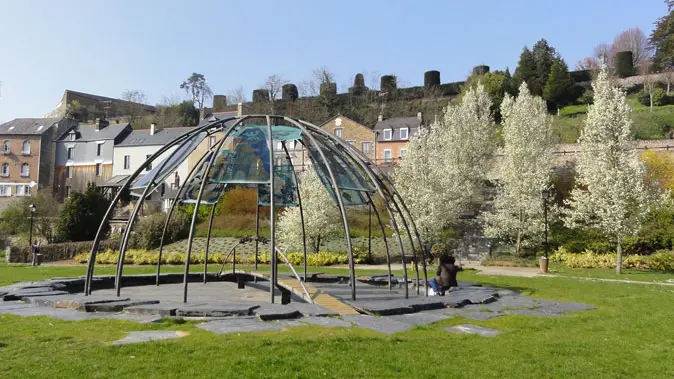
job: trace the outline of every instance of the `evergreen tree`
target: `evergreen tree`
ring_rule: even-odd
[[[514,77],[515,85],[518,86],[523,82],[527,82],[529,88],[536,83],[536,61],[533,54],[529,48],[525,47],[522,52],[519,59],[518,66],[515,71]]]
[[[504,75],[504,92],[507,94],[511,96],[516,96],[517,92],[518,84],[516,83],[509,70],[509,68],[506,68]]]
[[[669,9],[668,14],[657,21],[651,34],[649,40],[655,50],[653,58],[654,67],[658,70],[669,70],[674,69],[674,12],[668,4]]]
[[[554,61],[543,92],[543,98],[548,101],[554,103],[558,109],[569,102],[571,93],[571,89],[573,85],[573,80],[568,70],[568,67],[561,57],[557,57]]]
[[[90,183],[84,192],[75,191],[66,201],[60,215],[56,222],[56,233],[59,239],[63,241],[86,241],[93,240],[98,230],[98,228],[109,206],[110,202],[101,193],[97,191],[94,184]],[[108,232],[109,226],[106,222],[102,231],[104,235]]]
[[[546,84],[553,64],[557,55],[555,49],[549,45],[545,39],[541,39],[533,46],[532,51],[536,65],[536,71],[534,83],[529,83],[531,93],[538,96],[542,96]]]

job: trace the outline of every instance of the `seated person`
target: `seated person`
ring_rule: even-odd
[[[445,292],[452,287],[458,287],[456,276],[459,271],[462,271],[462,266],[456,266],[454,257],[444,254],[439,258],[439,265],[436,273],[437,277],[429,280],[428,283],[435,292],[441,296],[444,296]]]

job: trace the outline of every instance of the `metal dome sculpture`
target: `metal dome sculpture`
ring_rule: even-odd
[[[125,191],[133,191],[138,197],[122,234],[115,277],[116,295],[120,296],[124,258],[129,244],[130,234],[143,203],[180,164],[186,160],[206,138],[222,132],[220,139],[215,141],[192,168],[186,180],[181,184],[166,217],[160,245],[155,284],[160,285],[161,256],[164,246],[164,238],[172,213],[178,203],[195,203],[190,225],[185,260],[183,287],[183,302],[187,301],[191,257],[198,211],[201,204],[212,205],[207,235],[203,279],[205,284],[207,280],[209,244],[216,204],[229,185],[248,185],[257,187],[258,196],[256,237],[247,238],[256,242],[255,269],[258,265],[257,242],[263,240],[259,236],[259,211],[261,204],[270,208],[270,236],[268,240],[271,259],[270,290],[271,302],[274,303],[274,290],[278,282],[278,256],[282,257],[291,268],[298,280],[302,283],[283,251],[276,246],[276,208],[280,206],[299,206],[304,244],[304,277],[306,281],[306,240],[302,207],[296,174],[286,143],[290,141],[299,141],[308,152],[312,167],[339,208],[343,224],[348,253],[351,299],[356,300],[356,280],[353,251],[346,206],[367,206],[375,215],[384,239],[388,272],[388,285],[390,290],[392,277],[389,244],[381,217],[373,198],[375,194],[383,199],[383,206],[389,217],[403,265],[405,296],[409,297],[407,263],[413,262],[419,295],[419,260],[422,264],[424,284],[427,278],[424,249],[418,231],[404,202],[386,175],[356,148],[316,126],[304,121],[277,115],[250,115],[239,117],[220,118],[212,117],[162,147],[146,160],[127,180],[116,194],[101,223],[91,249],[85,283],[85,295],[90,295],[96,258],[103,229]],[[274,144],[280,142],[287,164],[277,164],[274,155]],[[407,259],[403,243],[403,234],[410,240],[412,260]],[[422,255],[417,260],[417,251]],[[167,158],[159,159],[168,153]]]

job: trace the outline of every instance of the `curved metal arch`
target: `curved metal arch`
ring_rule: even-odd
[[[177,137],[159,149],[149,158],[134,172],[130,175],[115,196],[109,206],[102,220],[92,244],[85,281],[84,295],[89,295],[91,292],[91,285],[95,264],[96,257],[102,236],[103,227],[108,221],[122,194],[129,189],[131,184],[152,162],[169,149],[201,132],[222,123],[222,124],[236,118],[231,117],[226,119],[214,121],[201,127],[197,127],[193,130],[188,132],[181,136]]]
[[[351,288],[351,294],[352,300],[356,300],[356,289],[355,270],[350,232],[347,216],[342,197],[342,195],[333,172],[321,147],[314,137],[304,125],[300,122],[291,118],[283,116],[283,120],[291,123],[302,131],[315,147],[325,164],[331,180],[331,184],[335,192],[335,196],[337,199],[343,221],[346,237],[349,260],[349,265]]]
[[[216,143],[213,153],[214,159],[210,160],[204,169],[201,179],[201,185],[197,197],[193,213],[189,232],[187,250],[185,258],[185,263],[183,283],[183,302],[186,303],[187,301],[188,290],[190,261],[194,235],[194,231],[198,215],[198,211],[205,187],[209,180],[209,174],[216,159],[217,154],[229,135],[236,126],[240,124],[243,120],[239,120],[233,125],[229,129],[224,135],[222,139]]]
[[[306,283],[307,277],[307,258],[306,235],[303,210],[300,191],[299,186],[299,182],[292,159],[286,146],[284,141],[282,142],[282,146],[286,154],[287,159],[292,170],[296,185],[298,201],[302,231],[303,249],[304,265],[304,275],[303,279]],[[273,193],[272,196],[273,199]]]
[[[352,146],[343,142],[316,126],[304,121],[308,126],[313,130],[325,136],[332,141],[354,155],[359,159],[354,159],[368,174],[377,188],[385,190],[391,201],[398,211],[405,227],[413,250],[413,254],[417,276],[417,293],[418,289],[419,273],[415,250],[414,243],[405,218],[396,202],[394,197],[390,192],[388,187],[395,189],[392,183],[379,171],[380,176],[374,171],[368,158]],[[393,213],[389,208],[389,213],[393,224],[395,224],[395,219]],[[424,272],[425,286],[427,286],[427,274],[425,269]],[[403,256],[403,263],[404,273],[406,277],[406,266],[404,262],[404,253]],[[419,246],[423,255],[423,246],[418,238]],[[408,213],[412,225],[416,228],[410,214]],[[388,186],[384,185],[382,179],[387,179]],[[425,257],[422,256],[423,265],[425,266]],[[401,201],[403,199],[398,195]],[[385,195],[381,194],[385,199]]]
[[[271,271],[270,292],[271,302],[274,303],[275,299],[275,288],[278,281],[278,266],[277,255],[275,245],[275,226],[276,222],[275,217],[275,202],[273,197],[274,193],[274,165],[273,134],[271,118],[268,114],[265,117],[267,123],[268,135],[269,162],[270,168],[269,188],[270,198],[270,237],[269,244]]]
[[[378,211],[369,193],[367,196],[371,208],[374,212],[381,230],[385,246],[386,252],[386,257],[388,276],[387,280],[388,282],[388,287],[390,291],[392,288],[391,275],[392,277],[391,263],[389,247],[384,226]]]

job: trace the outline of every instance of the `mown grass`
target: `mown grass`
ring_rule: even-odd
[[[455,318],[390,336],[359,329],[328,329],[310,326],[288,329],[282,332],[215,335],[196,328],[193,323],[144,325],[128,322],[105,320],[68,322],[39,317],[0,316],[0,377],[7,378],[111,378],[155,378],[182,377],[217,378],[230,377],[247,378],[270,377],[305,378],[313,377],[356,378],[405,377],[500,378],[669,378],[674,376],[674,358],[671,341],[674,336],[670,321],[674,306],[674,290],[664,286],[582,281],[561,277],[525,278],[480,276],[465,271],[459,278],[489,285],[514,288],[532,296],[581,302],[597,306],[597,310],[571,314],[558,318],[543,318],[511,315],[481,322]],[[184,330],[191,334],[179,340],[113,347],[111,342],[124,336],[126,331],[151,329]],[[441,328],[466,322],[498,329],[504,333],[494,338],[448,334]],[[62,275],[68,268],[45,268],[44,277]],[[17,270],[23,273],[24,268],[1,266],[0,279]]]
[[[574,269],[559,265],[552,265],[550,269],[551,274],[561,275],[571,277],[595,278],[606,279],[626,280],[652,282],[666,282],[669,280],[674,280],[674,272],[669,272],[646,270],[629,269],[623,270],[623,274],[616,274],[615,270],[609,269]]]

